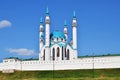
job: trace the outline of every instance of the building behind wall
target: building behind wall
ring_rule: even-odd
[[[39,48],[40,46],[39,55],[39,60],[43,61],[58,60],[56,61],[63,60],[73,60],[77,59],[77,51],[78,53],[77,48],[77,21],[76,16],[74,11],[72,22],[72,25],[70,26],[69,27],[72,27],[72,38],[71,43],[72,41],[71,45],[69,41],[68,43],[68,37],[69,39],[68,34],[69,34],[68,32],[68,25],[67,27],[66,20],[64,24],[64,28],[63,32],[57,31],[55,31],[50,34],[50,28],[55,26],[50,26],[50,15],[48,9],[48,7],[46,11],[45,24],[44,24],[43,25],[43,20],[41,18],[40,25],[40,36],[39,40],[40,38],[39,42],[40,40],[40,44]],[[45,36],[45,40],[44,41],[43,36]],[[45,31],[45,35],[43,35],[44,33]],[[45,30],[43,30],[44,28],[45,27]],[[42,26],[44,25],[46,26]]]

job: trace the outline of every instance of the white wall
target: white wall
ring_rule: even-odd
[[[85,58],[80,58],[76,60],[70,60],[54,61],[55,62],[51,61],[38,61],[40,60],[32,61],[24,61],[20,62],[6,63],[0,63],[0,70],[7,69],[23,70],[54,70],[52,69],[57,70],[62,70],[77,69],[94,69],[92,68],[96,69],[100,69],[111,68],[120,68],[120,56],[115,56],[111,57],[113,56],[110,56],[106,57],[93,57],[95,58],[91,57]]]

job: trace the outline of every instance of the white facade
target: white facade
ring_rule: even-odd
[[[39,59],[37,60],[24,60],[24,61],[17,58],[9,58],[3,59],[3,61],[4,62],[0,63],[0,71],[6,72],[5,71],[9,72],[13,72],[13,70],[22,70],[26,71],[35,70],[58,70],[81,69],[97,69],[114,68],[120,68],[120,55],[114,56],[108,56],[90,57],[84,57],[78,58],[77,42],[77,20],[74,11],[74,14],[72,22],[72,34],[73,40],[72,38],[71,42],[68,42],[68,32],[66,22],[65,23],[63,32],[57,31],[55,31],[50,34],[50,18],[49,14],[48,9],[47,9],[45,21],[45,36],[44,35],[44,27],[42,19],[41,19],[39,35]],[[44,36],[45,38],[45,40],[44,40]],[[46,42],[44,44],[44,41]]]

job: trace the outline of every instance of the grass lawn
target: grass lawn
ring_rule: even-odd
[[[120,80],[120,69],[100,69],[96,70],[73,70],[57,71],[15,71],[15,73],[4,73],[0,72],[0,80]]]

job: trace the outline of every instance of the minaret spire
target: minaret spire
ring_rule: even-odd
[[[77,12],[73,11],[73,18],[76,18],[76,13]]]
[[[72,24],[72,46],[74,50],[75,54],[75,59],[77,59],[77,52],[78,54],[77,47],[77,20],[75,11],[73,11],[73,15]]]
[[[64,24],[64,34],[66,38],[66,43],[68,40],[68,34],[67,27],[67,23],[65,19]]]
[[[43,18],[41,16],[40,20],[40,24],[43,25]]]
[[[67,23],[65,19],[64,24],[64,26],[67,26]]]
[[[47,6],[46,10],[46,14],[49,15],[49,10]]]
[[[77,49],[77,23],[76,14],[74,10],[73,13],[73,17],[72,24],[73,34],[72,38],[73,36],[73,49]]]
[[[39,37],[39,43],[40,41],[39,46],[39,53],[41,53],[41,50],[44,45],[44,41],[43,36],[44,32],[43,23],[42,16],[40,20],[40,24]]]

